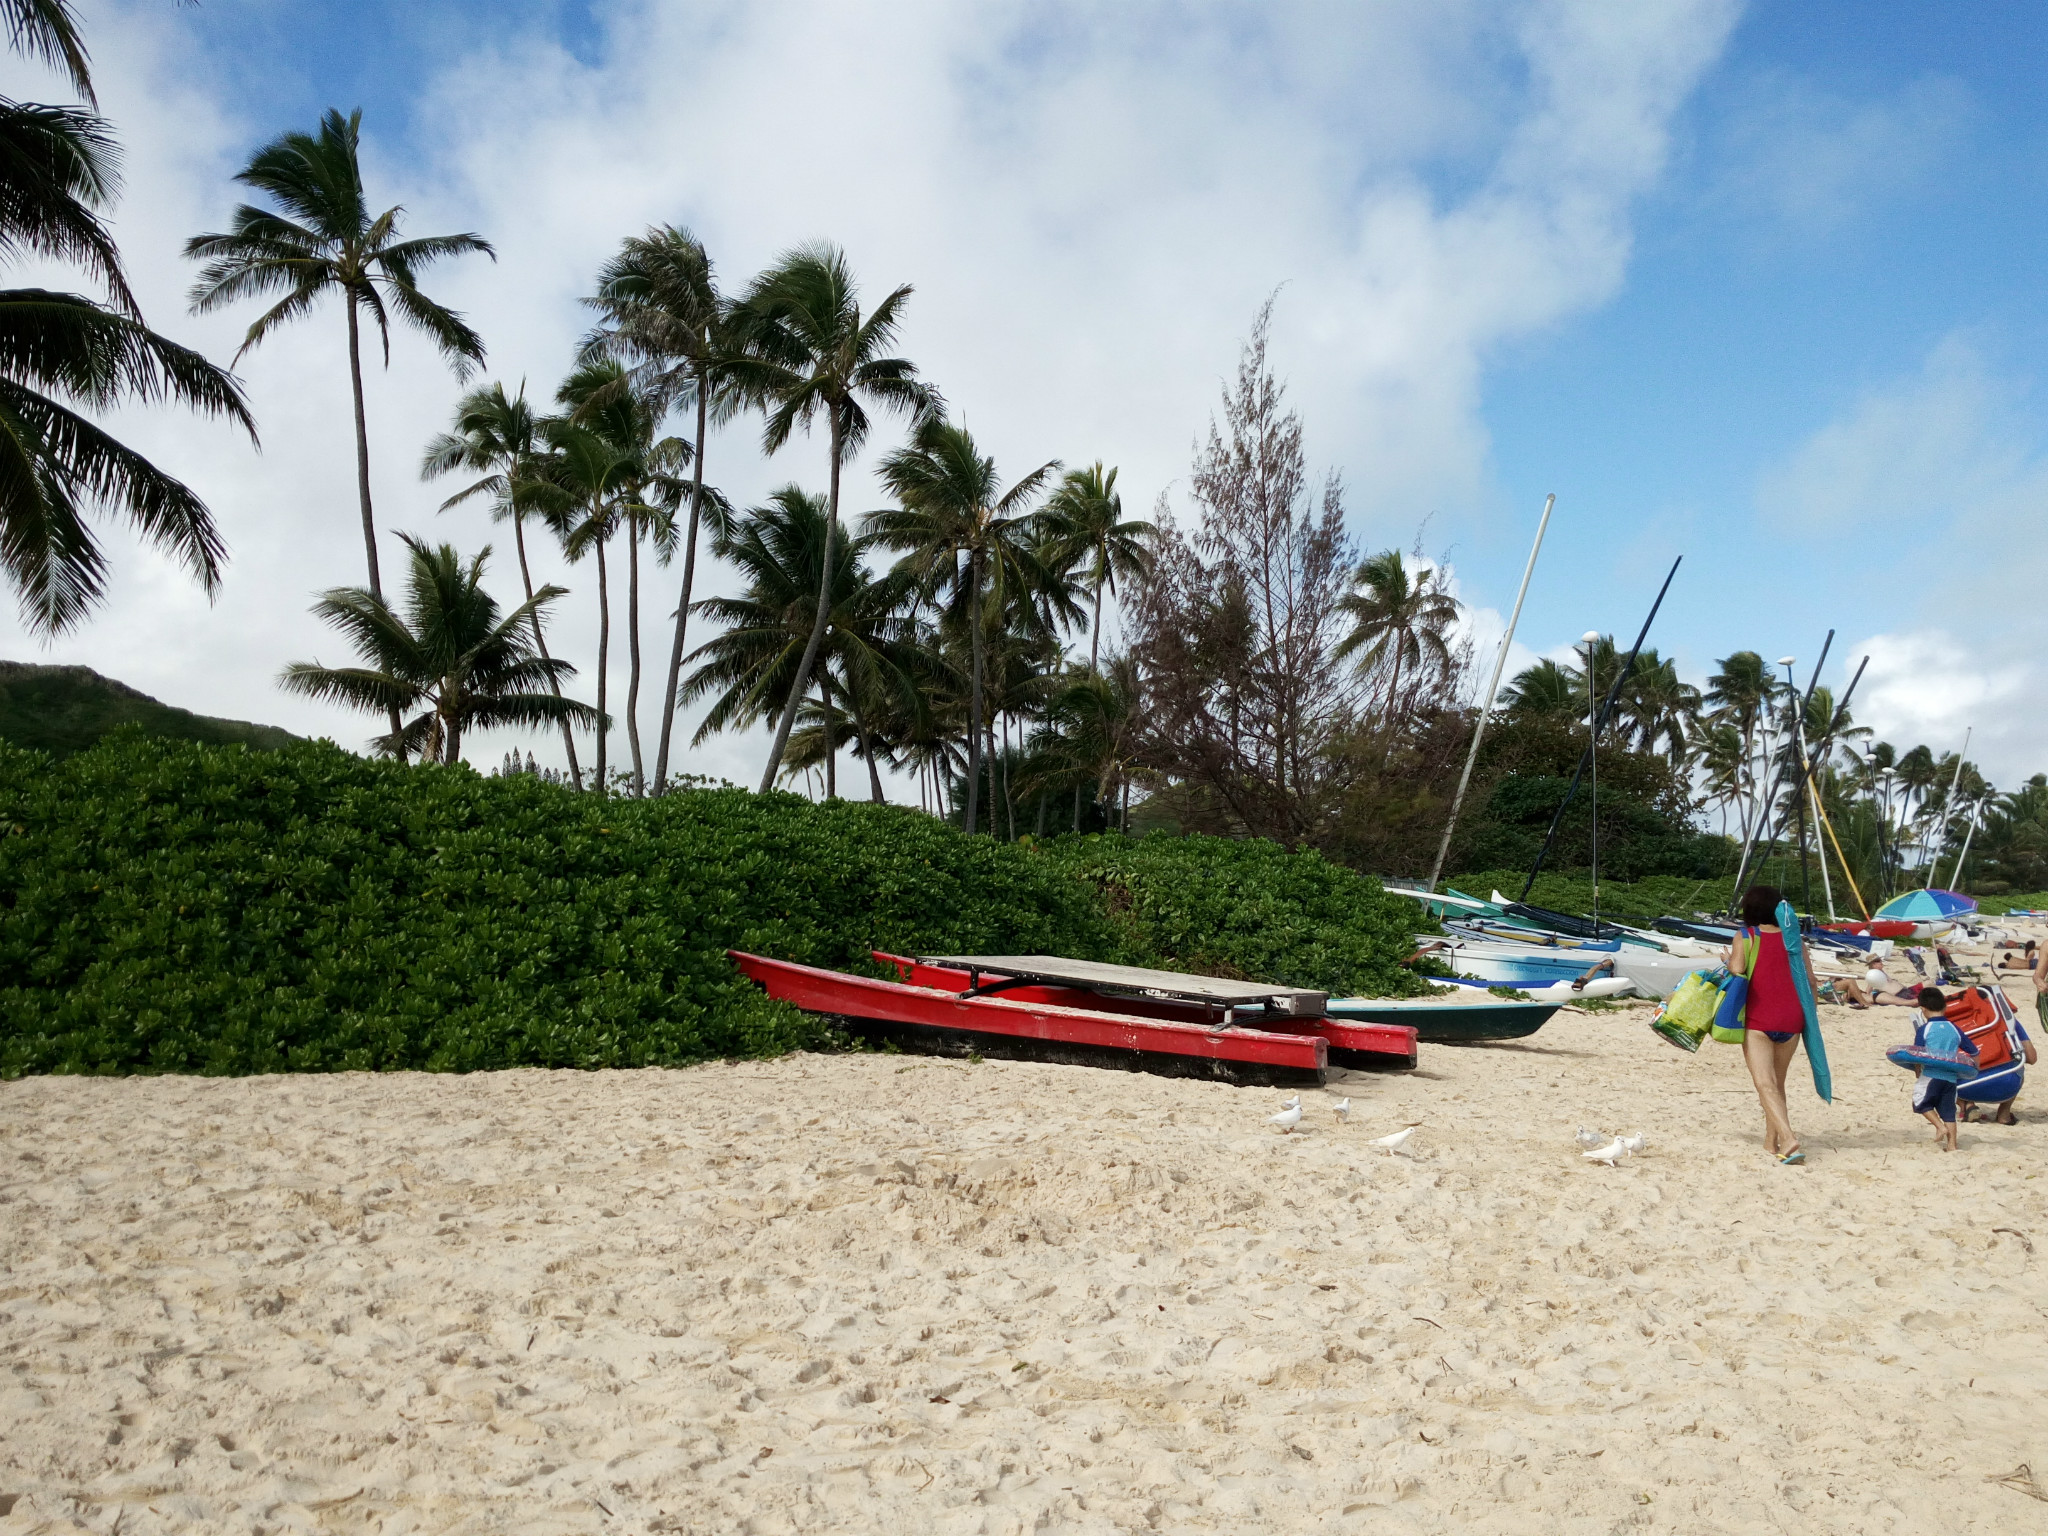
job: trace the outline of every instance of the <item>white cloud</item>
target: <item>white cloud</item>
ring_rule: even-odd
[[[1871,658],[1852,705],[1857,720],[1903,751],[1918,743],[1930,746],[1938,756],[1959,749],[1969,733],[1969,759],[1987,768],[1996,781],[2012,784],[2040,767],[2042,739],[2038,723],[2039,668],[1983,644],[1960,637],[1950,629],[1939,627],[1876,635],[1850,650],[1856,656]]]
[[[1726,163],[1707,200],[1716,208],[1766,220],[1776,227],[1807,236],[1830,233],[1876,205],[1924,183],[1961,144],[1975,111],[1970,91],[1958,80],[1933,75],[1910,81],[1888,98],[1846,99],[1779,70],[1751,80],[1728,121],[1722,151]]]
[[[2026,383],[1995,374],[1967,342],[1951,337],[1937,345],[1914,374],[1871,391],[1818,431],[1762,481],[1758,500],[1767,517],[1791,534],[1832,541],[1848,537],[1890,556],[1888,573],[1855,592],[1856,601],[1895,619],[1858,644],[1838,648],[1830,671],[1838,688],[1866,652],[1872,659],[1852,706],[1858,718],[1901,749],[1922,741],[1939,752],[1959,747],[1965,728],[1974,728],[1970,755],[1998,782],[2015,783],[2048,762],[2048,727],[2037,704],[2048,687],[2048,616],[2038,596],[2048,585],[2048,553],[2037,536],[2048,501],[2048,453],[2022,413]]]
[[[1133,507],[1179,477],[1256,305],[1283,281],[1274,351],[1313,434],[1312,458],[1342,467],[1355,508],[1389,509],[1382,542],[1423,505],[1472,510],[1488,493],[1480,381],[1495,349],[1597,306],[1617,290],[1629,257],[1631,203],[1661,174],[1671,118],[1727,38],[1734,0],[1612,6],[1587,0],[1538,0],[1509,9],[1432,0],[1352,8],[742,3],[616,10],[594,64],[530,35],[449,61],[422,104],[416,141],[392,146],[368,122],[370,179],[419,232],[478,228],[501,254],[436,273],[429,289],[470,312],[493,346],[489,372],[545,396],[587,320],[575,300],[620,236],[659,220],[693,225],[735,284],[794,241],[827,236],[845,245],[872,301],[900,281],[917,285],[902,343],[1012,471],[1053,456],[1120,463]],[[339,315],[330,310],[265,344],[243,367],[264,428],[264,455],[167,413],[124,413],[119,429],[208,494],[235,550],[224,599],[211,610],[179,575],[118,539],[114,600],[86,629],[50,648],[182,704],[361,741],[368,726],[275,692],[284,660],[340,653],[305,613],[313,589],[361,577]],[[234,119],[236,60],[205,56],[188,13],[117,3],[90,18],[104,101],[130,149],[130,190],[118,227],[149,311],[159,325],[226,357],[247,319],[183,320],[184,237],[223,224],[235,199],[229,175],[252,143],[290,125]],[[444,422],[457,386],[421,344],[403,337],[368,386],[380,525],[440,534],[470,548],[491,535],[480,514],[433,515],[440,492],[412,478],[421,443]],[[712,444],[711,475],[744,501],[789,478],[821,482],[822,446],[802,440],[764,464],[744,423]],[[564,647],[579,661],[595,653],[587,574],[543,558],[540,574],[577,587],[560,619]],[[760,744],[725,740],[687,758],[688,767],[751,781]],[[0,616],[0,652],[38,652]],[[872,480],[854,475],[848,507],[873,505]],[[501,589],[510,592],[509,540],[498,535]],[[484,739],[473,759],[491,762],[507,742]]]
[[[1764,476],[1758,498],[1763,511],[1817,532],[1858,531],[1867,536],[1911,535],[1958,519],[2040,505],[2033,444],[2015,408],[2018,385],[1995,376],[1967,337],[1951,336],[1936,344],[1917,373],[1869,391]]]

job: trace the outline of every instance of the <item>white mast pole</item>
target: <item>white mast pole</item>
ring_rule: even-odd
[[[1473,739],[1463,769],[1426,889],[1433,893],[1442,874],[1455,827],[1476,761],[1484,731],[1494,703],[1511,644],[1556,498],[1552,492],[1547,498],[1510,618],[1500,644],[1484,702],[1475,723]]]

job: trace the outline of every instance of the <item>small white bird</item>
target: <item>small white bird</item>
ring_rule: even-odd
[[[1590,1149],[1602,1146],[1611,1139],[1606,1133],[1597,1130],[1581,1127],[1576,1133],[1576,1140],[1582,1149]]]
[[[1390,1156],[1398,1152],[1404,1152],[1414,1135],[1416,1127],[1411,1126],[1401,1131],[1382,1138],[1375,1139],[1371,1144],[1385,1149]]]
[[[1351,1106],[1351,1102],[1348,1097],[1335,1104],[1335,1112],[1340,1122],[1347,1122]]]
[[[1640,1133],[1630,1136],[1616,1138],[1630,1155],[1640,1154],[1647,1145],[1646,1137]]]
[[[1303,1118],[1303,1111],[1298,1101],[1269,1117],[1270,1122],[1280,1127],[1284,1134],[1290,1134]]]
[[[1629,1149],[1621,1139],[1617,1138],[1607,1145],[1581,1154],[1585,1160],[1604,1163],[1612,1168],[1628,1155]]]

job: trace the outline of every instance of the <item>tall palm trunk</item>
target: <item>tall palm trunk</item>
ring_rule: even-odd
[[[629,540],[629,582],[628,603],[629,687],[626,717],[630,751],[632,759],[635,797],[645,798],[646,786],[641,745],[637,721],[637,700],[641,678],[639,603],[639,558],[640,528],[638,516],[629,514],[627,525]]]
[[[876,804],[887,803],[875,758],[874,746],[866,726],[858,688],[849,688],[848,700],[862,756],[866,763],[870,780],[872,802]]]
[[[460,761],[463,707],[460,683],[444,686],[446,718],[442,759],[445,764],[452,765]]]
[[[596,790],[601,795],[608,792],[607,771],[607,743],[609,719],[606,713],[610,627],[607,566],[605,550],[606,538],[602,533],[595,543],[599,583],[600,625],[596,706],[599,718],[596,728]]]
[[[356,295],[350,290],[347,308],[350,368],[357,456],[359,503],[366,549],[366,560],[370,591],[381,601],[383,597],[371,499],[365,403],[360,357],[360,331]],[[402,729],[399,711],[391,706],[387,715],[393,737],[397,739]],[[402,745],[396,754],[402,763],[406,755]]]
[[[965,831],[971,836],[977,829],[984,724],[983,703],[983,639],[981,619],[981,550],[975,549],[969,557],[970,702],[968,781],[964,823]]]
[[[825,752],[825,797],[829,800],[837,798],[836,781],[836,737],[828,669],[821,669],[818,679]]]
[[[660,796],[666,784],[673,727],[693,584],[703,493],[703,470],[708,411],[706,384],[700,368],[697,387],[697,416],[690,513],[685,546],[682,586],[667,677],[655,775],[655,793]]]
[[[829,623],[835,535],[837,530],[843,453],[843,428],[837,401],[831,404],[831,458],[828,515],[824,539],[820,589],[812,630],[775,734],[759,791],[764,794],[773,786],[801,700],[807,695],[810,679]]]
[[[1095,584],[1093,617],[1091,625],[1091,642],[1090,671],[1099,675],[1099,642],[1101,627],[1102,602],[1105,577],[1098,574]]]
[[[534,595],[523,532],[523,517],[515,511],[512,516],[517,551],[526,601],[530,606]],[[582,782],[572,729],[565,719],[562,728],[569,767],[575,787],[580,791]],[[550,660],[538,611],[528,613],[537,649],[543,661]],[[549,679],[550,690],[557,698],[561,696],[558,681],[551,675]]]

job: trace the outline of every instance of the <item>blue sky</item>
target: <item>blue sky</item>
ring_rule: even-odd
[[[1973,756],[2004,782],[2048,765],[2043,688],[2041,378],[2048,206],[2047,11],[2025,4],[1456,3],[1297,6],[1012,4],[296,4],[211,0],[194,9],[115,1],[87,12],[106,104],[131,152],[121,234],[153,320],[225,357],[246,320],[187,320],[178,243],[227,217],[232,169],[254,144],[333,105],[364,107],[374,182],[422,229],[477,228],[499,244],[500,263],[450,270],[437,286],[485,329],[493,375],[550,387],[583,320],[574,299],[615,239],[657,218],[693,224],[735,283],[794,239],[841,239],[874,291],[917,285],[905,342],[1010,468],[1057,456],[1122,464],[1131,501],[1182,497],[1188,452],[1258,301],[1282,285],[1274,345],[1318,462],[1343,472],[1359,540],[1447,554],[1482,638],[1498,633],[1545,492],[1560,502],[1519,637],[1530,654],[1556,651],[1588,627],[1631,632],[1670,559],[1687,557],[1655,636],[1694,678],[1737,646],[1810,658],[1833,626],[1839,668],[1873,655],[1858,711],[1895,739],[1947,748],[1974,726]],[[363,727],[275,692],[281,661],[334,648],[303,613],[312,588],[355,576],[345,421],[328,315],[242,365],[265,429],[264,455],[161,419],[123,427],[178,465],[215,503],[237,551],[227,595],[211,610],[141,552],[126,553],[108,615],[46,650],[0,621],[0,653],[82,660],[180,703],[358,740]],[[381,520],[474,544],[492,536],[482,519],[440,518],[409,469],[458,387],[424,352],[401,343],[370,400]],[[820,476],[801,443],[765,464],[739,428],[712,448],[735,496]],[[757,743],[711,742],[694,765],[745,780]]]

